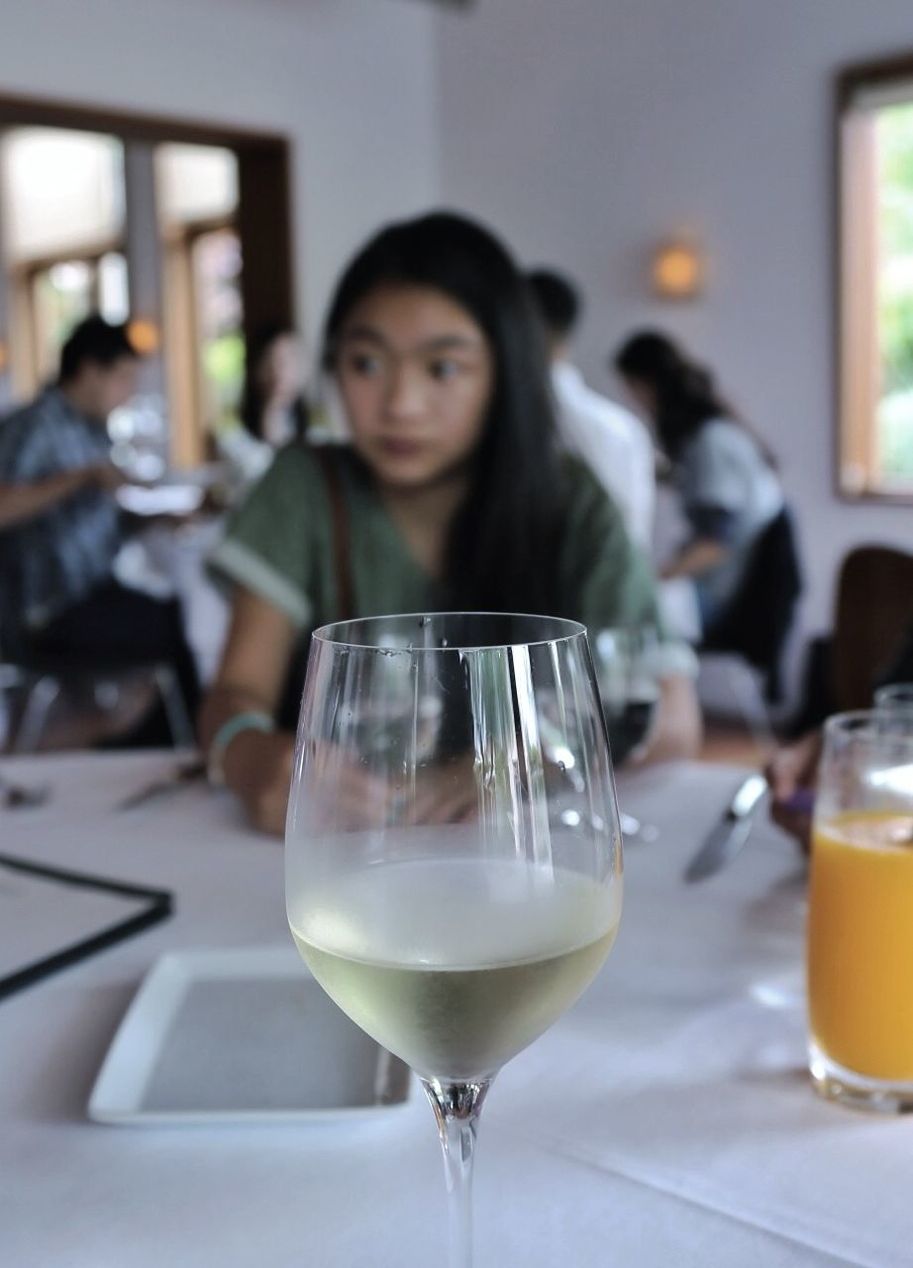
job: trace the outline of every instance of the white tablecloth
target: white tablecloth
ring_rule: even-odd
[[[835,1265],[894,1268],[913,1263],[913,1120],[871,1118],[816,1099],[804,1074],[804,1018],[794,987],[801,967],[804,880],[792,846],[762,822],[739,860],[704,885],[684,887],[681,869],[739,779],[733,769],[682,765],[622,779],[622,806],[661,827],[657,843],[632,845],[627,852],[625,907],[619,941],[600,977],[575,1009],[499,1075],[483,1115],[476,1178],[477,1263],[484,1268],[569,1268]],[[113,810],[116,801],[170,765],[169,757],[148,756],[26,758],[4,764],[6,776],[52,781],[54,798],[38,810],[0,811],[0,849],[176,891],[178,911],[170,921],[0,1002],[0,1263],[15,1268],[130,1268],[270,1265],[274,1268],[417,1268],[446,1261],[444,1186],[430,1111],[417,1093],[407,1109],[356,1123],[163,1128],[97,1126],[86,1121],[86,1100],[110,1040],[142,976],[163,950],[279,943],[285,940],[281,847],[244,830],[230,799],[196,786],[127,814]]]

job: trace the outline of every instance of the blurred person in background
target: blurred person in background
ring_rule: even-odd
[[[719,393],[713,375],[662,333],[644,330],[628,339],[615,355],[615,366],[629,393],[653,425],[656,439],[668,461],[690,534],[677,552],[660,570],[663,614],[670,627],[682,637],[698,643],[723,619],[744,578],[753,547],[760,534],[781,512],[785,503],[773,456],[764,443],[741,421]]]
[[[812,725],[794,740],[779,747],[766,765],[765,772],[770,789],[770,814],[774,822],[797,840],[806,852],[810,847],[812,822],[818,768],[822,752],[824,716],[820,716],[817,725]],[[909,627],[889,664],[872,668],[872,689],[894,683],[913,683],[913,627]],[[825,716],[830,706],[826,705],[821,712]]]
[[[305,356],[296,332],[285,325],[270,325],[262,328],[248,341],[245,356],[245,376],[237,415],[218,431],[217,442],[219,451],[234,467],[242,484],[249,484],[262,476],[271,463],[277,450],[294,440],[300,440],[308,428],[309,410],[304,394],[306,379]]]
[[[551,369],[551,385],[558,407],[557,418],[559,434],[564,447],[586,463],[618,505],[631,538],[649,553],[652,538],[655,495],[655,455],[650,435],[638,416],[591,389],[569,358],[569,345],[579,320],[581,303],[578,291],[569,279],[552,270],[536,269],[526,276],[546,330]]]
[[[326,321],[323,355],[346,411],[351,446],[287,446],[235,517],[212,565],[234,588],[232,627],[216,682],[202,712],[200,728],[213,782],[225,783],[239,795],[254,825],[280,833],[284,824],[303,668],[296,654],[314,627],[342,618],[447,609],[535,612],[577,618],[592,628],[656,623],[658,617],[651,572],[629,538],[617,508],[585,466],[558,453],[541,330],[527,285],[507,251],[486,229],[460,216],[438,213],[389,226],[368,243],[349,265],[338,284]],[[655,757],[691,754],[699,743],[700,721],[691,680],[671,676],[665,680],[650,752]]]
[[[114,576],[115,560],[126,538],[124,519],[115,495],[125,477],[109,458],[111,444],[106,427],[108,415],[135,395],[138,358],[123,325],[111,325],[95,314],[76,326],[62,348],[58,382],[0,422],[0,642],[6,656],[27,662],[52,660],[65,668],[105,669],[167,661],[175,668],[188,708],[194,708],[198,694],[195,669],[182,633],[178,607],[122,585]]]

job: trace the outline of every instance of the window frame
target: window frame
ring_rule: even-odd
[[[125,142],[140,141],[155,145],[173,142],[225,148],[234,154],[238,165],[238,208],[232,220],[240,239],[243,262],[240,281],[243,311],[243,333],[248,339],[261,328],[271,325],[293,328],[297,326],[291,192],[291,141],[285,134],[202,121],[197,122],[79,103],[0,93],[0,129],[34,126],[100,132]],[[21,315],[11,293],[9,300],[9,321],[15,320]],[[123,241],[129,238],[129,202]],[[172,446],[183,444],[172,434]],[[0,341],[5,342],[6,331],[0,331]],[[77,258],[74,251],[67,258]]]
[[[193,466],[205,461],[205,384],[200,356],[199,305],[196,284],[193,255],[196,242],[209,233],[228,230],[240,237],[237,213],[186,221],[161,230],[163,283],[166,290],[170,287],[183,329],[193,329],[193,341],[177,338],[165,339],[163,350],[169,394],[192,425],[171,440],[178,462]]]
[[[913,507],[913,488],[893,490],[866,486],[856,491],[847,486],[844,470],[848,455],[871,450],[874,419],[864,429],[850,417],[850,396],[858,387],[859,371],[843,354],[852,323],[848,297],[854,280],[848,260],[848,201],[852,196],[846,180],[846,143],[845,126],[853,105],[861,92],[867,89],[884,89],[909,82],[913,101],[913,55],[912,51],[900,55],[854,64],[843,68],[837,75],[834,97],[832,202],[833,208],[833,329],[835,442],[833,448],[833,477],[835,494],[841,501],[856,505],[876,504]],[[871,467],[871,459],[864,457],[862,465]],[[867,330],[870,335],[875,328],[869,324]]]

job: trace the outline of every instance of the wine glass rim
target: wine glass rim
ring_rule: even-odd
[[[538,614],[500,611],[436,611],[401,613],[350,619],[326,624],[313,631],[312,638],[327,644],[387,653],[427,653],[439,655],[448,653],[506,649],[514,647],[542,646],[573,641],[587,635],[587,626],[572,619]],[[419,645],[404,646],[387,638],[354,637],[357,628],[366,626],[378,628],[398,622],[428,623],[467,618],[507,620],[521,622],[537,623],[554,628],[553,637],[500,639],[488,641],[456,642],[451,646],[423,647]]]
[[[840,735],[846,739],[866,741],[875,740],[882,742],[889,738],[894,744],[901,740],[913,748],[913,730],[899,729],[902,725],[906,729],[907,710],[899,710],[896,715],[889,711],[875,708],[864,710],[853,710],[832,715],[825,720],[824,727],[825,737],[835,738]]]
[[[876,706],[880,703],[895,700],[902,700],[904,709],[908,707],[907,702],[913,707],[913,682],[907,681],[899,681],[885,684],[876,689],[874,696]]]

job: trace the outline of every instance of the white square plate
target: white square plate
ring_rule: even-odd
[[[187,951],[163,955],[144,979],[112,1042],[90,1097],[88,1116],[101,1123],[144,1124],[289,1121],[372,1115],[407,1102],[409,1087],[409,1069],[353,1024],[326,995],[294,951],[288,948],[250,948],[235,950]]]

